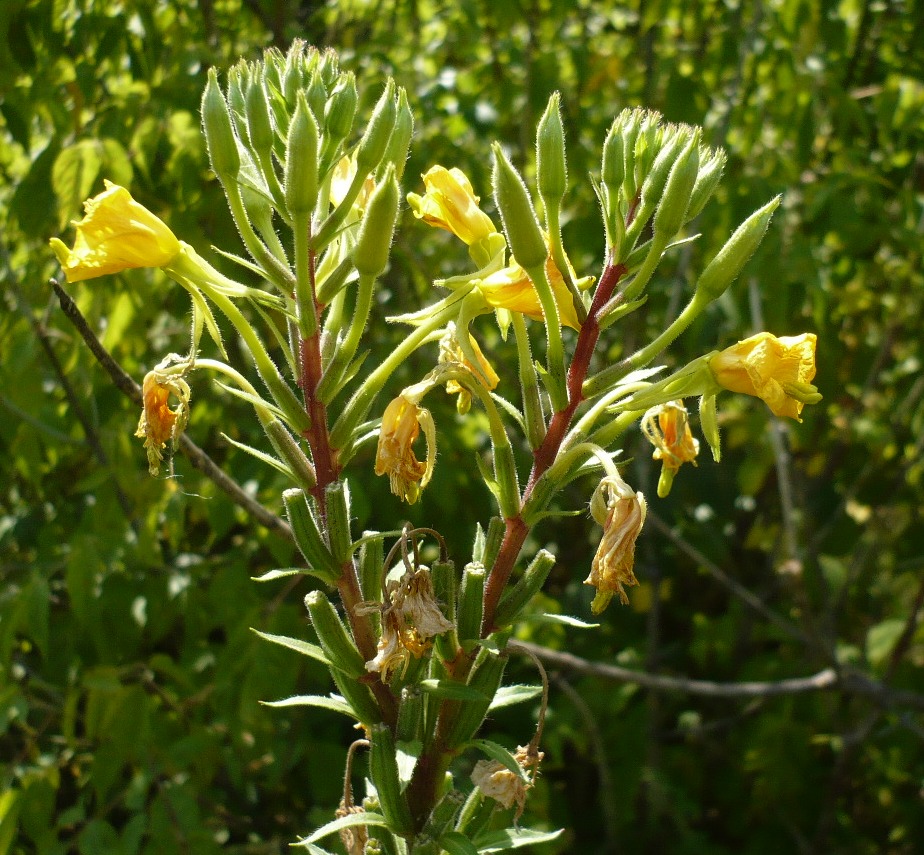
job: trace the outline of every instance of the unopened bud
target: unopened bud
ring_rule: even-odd
[[[781,202],[781,196],[777,196],[764,206],[756,211],[741,224],[701,274],[696,285],[696,297],[705,300],[715,300],[728,288],[761,242],[766,231],[773,213]]]
[[[409,685],[402,688],[396,728],[396,735],[399,742],[410,742],[418,738],[423,710],[423,700],[421,688],[416,685]]]
[[[322,537],[318,526],[303,490],[296,488],[283,491],[283,500],[296,544],[308,563],[312,573],[332,583],[339,577],[339,568]]]
[[[721,447],[717,416],[716,394],[702,394],[699,407],[700,423],[700,428],[712,451],[714,461],[719,462],[721,458]]]
[[[468,678],[467,685],[481,693],[483,700],[465,702],[452,725],[446,739],[447,747],[453,748],[468,742],[474,735],[483,722],[489,707],[500,685],[507,659],[506,654],[498,654],[486,648],[482,648],[479,652]]]
[[[537,127],[537,180],[539,192],[543,200],[560,201],[567,190],[567,173],[564,134],[560,113],[560,95],[556,91],[550,98],[546,109]]]
[[[398,211],[399,193],[394,166],[390,165],[386,171],[385,175],[373,191],[364,214],[356,244],[352,254],[354,265],[360,274],[377,277],[386,269]]]
[[[267,100],[267,96],[262,83],[258,77],[254,77],[249,86],[246,95],[245,108],[248,127],[251,143],[255,151],[262,156],[270,152],[273,144],[274,136]]]
[[[238,142],[234,132],[228,107],[219,85],[215,68],[208,71],[208,81],[202,97],[201,106],[202,122],[212,169],[221,180],[232,179],[237,176],[240,166],[240,159],[238,151]]]
[[[356,647],[331,603],[321,591],[314,590],[305,596],[305,605],[308,610],[320,644],[332,667],[344,672],[349,677],[357,679],[366,673],[364,660]]]
[[[655,208],[662,196],[672,167],[679,157],[684,141],[679,135],[675,134],[662,146],[642,186],[641,193],[640,210],[646,210],[649,216]]]
[[[624,162],[622,124],[618,118],[613,123],[604,142],[601,175],[601,180],[607,191],[610,205],[614,204],[623,182],[624,174]]]
[[[351,544],[349,494],[347,486],[343,481],[334,481],[325,488],[327,512],[327,525],[331,547],[331,551],[336,562],[341,565],[349,561],[351,557]]]
[[[325,133],[327,137],[338,142],[345,139],[352,129],[357,107],[358,97],[355,81],[355,75],[351,72],[341,74],[324,109]]]
[[[457,614],[457,629],[460,642],[470,641],[479,639],[483,608],[484,587],[486,572],[483,565],[471,563],[464,568],[459,594],[459,600]]]
[[[379,169],[381,173],[389,163],[394,165],[397,181],[401,179],[404,171],[414,128],[413,114],[409,106],[405,89],[400,87],[398,91],[397,110],[395,124]]]
[[[712,155],[700,168],[691,196],[685,219],[689,221],[698,215],[702,210],[715,191],[721,179],[727,158],[724,150],[718,148]]]
[[[643,115],[638,134],[635,141],[634,174],[636,187],[641,187],[655,159],[658,149],[660,114],[652,111],[646,111]]]
[[[298,92],[296,107],[289,128],[286,150],[285,189],[286,206],[291,216],[309,212],[313,209],[317,199],[318,183],[318,127],[304,93]]]
[[[375,724],[369,729],[370,749],[369,772],[377,793],[381,809],[390,829],[401,836],[413,832],[413,819],[405,797],[402,792],[398,771],[395,742],[390,729],[386,724]]]
[[[227,101],[235,129],[245,146],[249,146],[249,139],[248,130],[244,121],[246,112],[244,92],[248,84],[248,77],[246,63],[241,61],[231,68],[228,73]]]
[[[699,169],[699,151],[700,130],[696,129],[683,150],[677,158],[669,173],[662,198],[654,217],[653,225],[655,233],[671,237],[679,231],[684,221],[689,202]]]
[[[311,76],[309,84],[305,92],[308,104],[315,117],[319,118],[323,116],[327,101],[327,91],[323,82],[320,72],[316,69]]]
[[[389,79],[368,123],[366,130],[360,141],[356,156],[357,171],[361,173],[368,173],[375,169],[382,158],[387,147],[395,122],[397,110],[395,100],[395,85],[393,80]]]
[[[555,556],[543,548],[537,554],[515,585],[507,590],[499,602],[494,619],[495,625],[502,628],[510,624],[515,620],[519,613],[542,588],[550,573],[555,563]]]
[[[495,201],[501,216],[510,249],[517,263],[526,270],[544,266],[548,255],[548,250],[530,197],[522,178],[503,153],[499,143],[492,145],[495,157],[492,179]]]

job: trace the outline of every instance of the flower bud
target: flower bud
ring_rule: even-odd
[[[228,73],[227,101],[236,132],[245,146],[249,147],[250,143],[248,132],[244,119],[246,113],[244,93],[248,84],[248,79],[246,63],[241,61],[231,68]]]
[[[335,685],[340,693],[352,709],[361,724],[366,727],[381,720],[381,715],[377,704],[369,688],[363,683],[347,675],[342,671],[332,667],[330,673]]]
[[[252,146],[257,153],[263,155],[268,154],[272,148],[274,136],[267,99],[266,93],[259,77],[254,77],[246,91],[245,107],[248,129]]]
[[[446,739],[447,747],[452,748],[460,746],[472,739],[484,720],[493,699],[500,685],[507,659],[506,654],[500,654],[483,647],[479,652],[468,678],[467,685],[482,694],[484,700],[474,701],[466,701],[461,707]]]
[[[699,150],[700,130],[696,129],[673,165],[668,176],[660,203],[654,217],[653,226],[655,233],[671,237],[679,231],[684,221],[689,202],[699,169]]]
[[[315,70],[310,79],[309,85],[305,91],[305,95],[309,106],[312,112],[315,117],[323,117],[327,101],[327,92],[321,77],[320,71]]]
[[[527,271],[544,265],[548,256],[548,250],[530,197],[523,180],[504,154],[498,142],[492,145],[495,157],[492,179],[495,201],[501,216],[511,252],[519,265]]]
[[[396,728],[397,741],[408,742],[418,739],[423,710],[423,700],[421,688],[416,685],[409,685],[402,688]]]
[[[396,121],[385,152],[382,162],[379,167],[380,173],[389,163],[394,164],[397,179],[400,181],[404,171],[410,144],[413,135],[414,125],[413,114],[409,106],[405,89],[400,87],[398,91],[397,112]]]
[[[627,201],[631,202],[635,197],[638,188],[635,178],[635,147],[640,128],[640,124],[644,111],[634,110],[629,113],[622,127],[623,174],[623,192]]]
[[[374,724],[370,729],[370,751],[369,768],[370,776],[377,792],[381,809],[390,829],[400,835],[409,835],[413,830],[413,819],[405,797],[401,790],[394,739],[388,726],[384,724]]]
[[[480,630],[482,621],[484,588],[486,574],[485,567],[481,564],[469,563],[464,569],[460,588],[457,615],[457,626],[458,636],[461,642],[476,640],[480,639]]]
[[[201,113],[205,138],[213,171],[222,181],[235,178],[240,168],[240,160],[238,150],[238,141],[233,129],[227,104],[219,86],[215,69],[208,71],[208,80],[201,102]]]
[[[314,590],[305,597],[305,605],[308,610],[321,647],[328,658],[332,667],[338,669],[353,679],[357,679],[365,674],[365,663],[343,624],[327,597],[320,591]]]
[[[339,576],[340,570],[329,549],[324,542],[303,490],[296,488],[283,491],[283,500],[297,546],[308,563],[312,573],[330,583],[334,582]]]
[[[357,108],[358,96],[353,72],[346,72],[340,76],[327,102],[324,112],[325,135],[332,140],[340,141],[345,139],[352,129]]]
[[[721,446],[717,415],[716,394],[703,394],[700,399],[699,413],[700,417],[700,428],[712,451],[714,461],[718,463],[721,458]]]
[[[646,210],[649,216],[661,199],[672,167],[679,157],[684,141],[680,134],[674,134],[661,148],[642,186],[640,204],[640,210]]]
[[[601,179],[607,191],[610,205],[614,204],[623,182],[624,174],[624,161],[622,127],[621,117],[613,121],[604,143],[601,173]]]
[[[289,128],[286,149],[285,184],[285,196],[287,211],[293,216],[310,213],[313,209],[317,200],[318,184],[318,127],[304,94],[299,92],[296,106]]]
[[[383,92],[375,108],[358,146],[356,157],[357,171],[361,173],[368,173],[375,169],[382,158],[387,147],[395,122],[397,110],[395,100],[395,85],[393,80],[389,79]]]
[[[537,180],[539,192],[543,200],[560,201],[567,190],[567,172],[564,135],[559,106],[560,94],[556,92],[550,96],[546,110],[539,123],[537,130]]]
[[[710,301],[719,298],[734,280],[763,239],[773,213],[781,202],[781,196],[777,196],[764,206],[756,211],[742,223],[702,273],[697,281],[695,294],[697,298]]]
[[[700,213],[715,191],[721,179],[727,158],[724,150],[718,149],[712,153],[705,163],[700,165],[700,169],[691,196],[685,219],[687,221],[691,220]]]
[[[343,481],[334,481],[325,488],[327,511],[327,525],[332,553],[335,561],[340,565],[350,560],[351,554],[351,543],[349,497],[347,486]]]
[[[497,607],[494,620],[495,625],[502,628],[511,624],[536,593],[540,591],[545,583],[555,563],[555,556],[543,548],[536,555],[516,584],[506,590]]]
[[[374,277],[379,276],[386,268],[398,212],[399,190],[393,165],[389,165],[382,180],[376,187],[371,196],[361,224],[355,247],[352,254],[354,264],[359,274]]]

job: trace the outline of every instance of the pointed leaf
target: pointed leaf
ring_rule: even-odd
[[[480,835],[474,841],[479,853],[490,853],[528,846],[554,840],[562,834],[563,828],[549,833],[523,828],[517,829],[506,829],[488,832]]]
[[[358,720],[358,716],[347,702],[341,696],[335,695],[326,696],[304,695],[271,702],[261,701],[261,705],[276,708],[299,706],[305,706],[321,708],[340,713]]]
[[[427,693],[443,699],[463,701],[484,702],[485,694],[467,685],[450,680],[425,679],[419,683],[421,690]]]
[[[281,461],[269,454],[246,444],[235,440],[226,434],[222,432],[221,437],[231,445],[247,453],[285,475],[294,480],[293,474],[290,468]],[[229,387],[224,388],[230,391]]]
[[[363,825],[387,827],[387,823],[383,815],[369,812],[362,812],[348,815],[330,822],[315,831],[308,837],[300,841],[298,845],[306,843],[314,843],[321,839],[342,829]]]
[[[315,660],[327,666],[331,664],[326,655],[320,647],[311,643],[291,637],[267,633],[251,628],[253,632],[263,639],[270,642],[295,651]]]
[[[460,832],[450,831],[443,835],[438,844],[450,855],[478,855],[478,850],[472,842]]]
[[[529,685],[519,684],[510,686],[503,686],[498,690],[489,708],[490,711],[525,702],[541,696],[542,692],[542,687],[537,685]]]

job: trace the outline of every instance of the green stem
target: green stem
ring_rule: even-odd
[[[565,367],[560,318],[551,285],[546,274],[545,264],[537,265],[526,272],[533,283],[542,307],[547,335],[547,369],[549,377],[548,389],[554,410],[559,411],[565,408],[568,402],[565,375]]]
[[[560,222],[560,205],[555,204],[553,200],[544,200],[544,204],[552,258],[570,292],[578,319],[582,323],[586,320],[587,312],[581,293],[571,275],[571,270],[568,264],[562,241]]]
[[[541,403],[538,379],[532,358],[528,333],[524,317],[520,312],[510,312],[517,346],[518,366],[527,436],[530,448],[534,451],[540,447],[546,435],[546,425]]]

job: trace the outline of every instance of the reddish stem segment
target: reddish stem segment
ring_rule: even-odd
[[[578,407],[583,400],[582,389],[600,333],[598,314],[610,299],[619,281],[629,270],[622,264],[609,264],[605,269],[596,290],[587,318],[581,328],[574,354],[567,375],[568,404],[552,416],[543,442],[535,452],[533,465],[522,501],[528,500],[537,481],[554,463]],[[494,614],[530,528],[520,516],[507,518],[504,537],[486,583],[482,629],[482,638],[498,628],[494,625]]]

